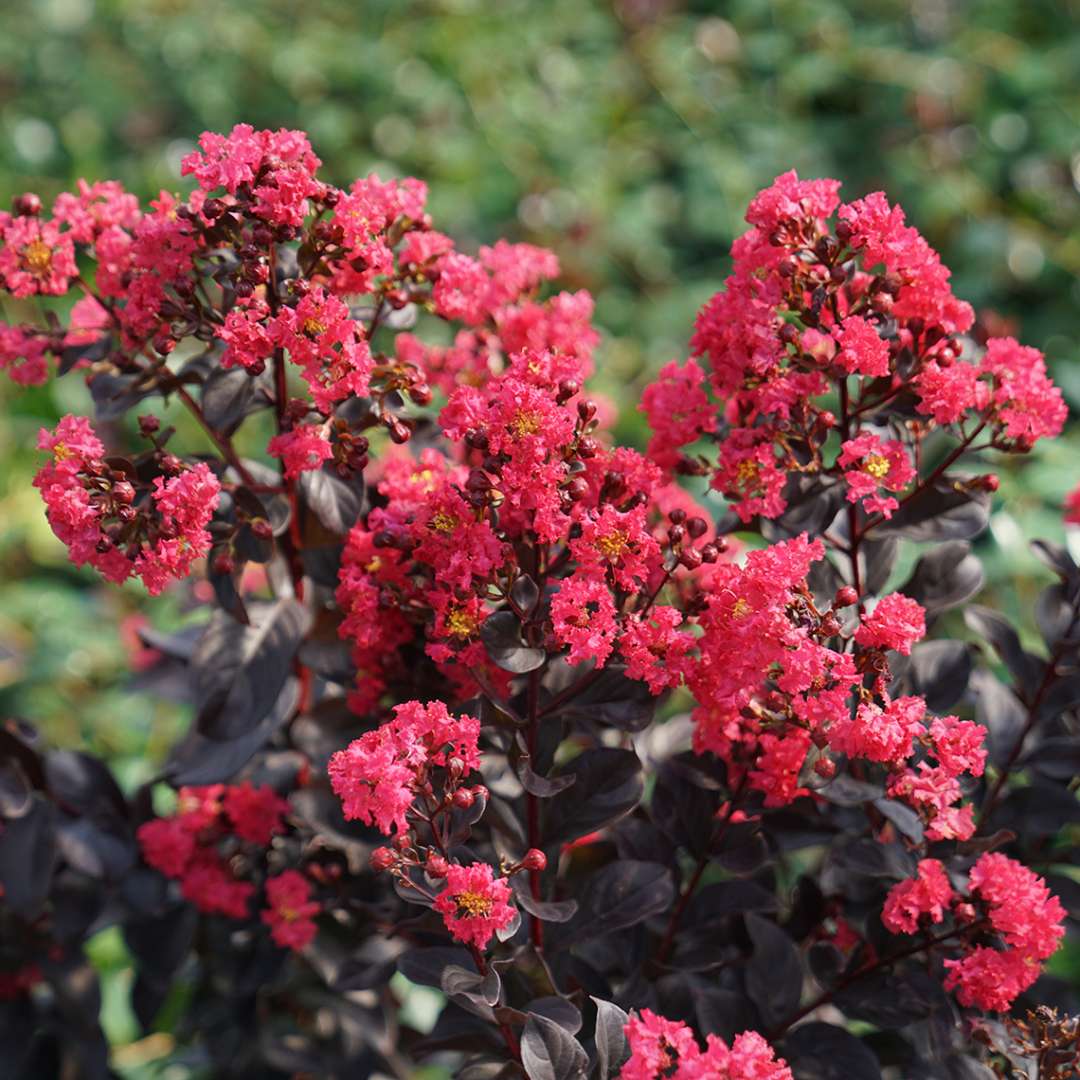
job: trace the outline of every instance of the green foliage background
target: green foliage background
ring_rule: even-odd
[[[635,407],[641,385],[663,362],[684,355],[694,311],[721,283],[747,200],[783,169],[842,178],[848,197],[884,188],[953,267],[956,291],[1047,354],[1075,412],[1080,406],[1080,349],[1075,332],[1080,291],[1080,6],[1072,0],[736,0],[723,4],[669,0],[81,0],[5,0],[0,11],[0,199],[31,189],[48,199],[78,178],[118,178],[144,198],[179,185],[178,162],[203,129],[227,130],[236,121],[307,129],[331,179],[343,184],[360,173],[413,174],[428,180],[435,219],[467,248],[503,235],[555,248],[569,286],[591,289],[604,335],[597,386],[625,409],[618,434],[640,444],[645,434]],[[103,589],[67,565],[30,487],[35,429],[87,400],[81,383],[68,380],[32,392],[0,391],[0,712],[30,717],[63,745],[87,745],[110,756],[129,785],[146,778],[184,718],[178,707],[127,692],[129,651],[114,628],[141,618],[138,591]],[[1026,553],[1025,536],[1062,537],[1060,499],[1080,478],[1080,442],[1076,429],[1005,472],[991,535],[981,542],[990,599],[1021,620],[1045,575]],[[107,972],[106,1009],[123,1071],[135,1076],[162,1048],[138,1041],[121,999],[126,961],[118,939],[95,942],[98,964]],[[153,606],[159,626],[184,620],[183,600]],[[7,317],[27,317],[7,302]]]

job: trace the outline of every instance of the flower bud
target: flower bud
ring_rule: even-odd
[[[249,523],[253,534],[257,537],[264,540],[270,540],[273,536],[273,530],[271,525],[265,518],[255,518]]]
[[[445,877],[448,871],[449,867],[447,860],[440,855],[433,854],[428,857],[425,868],[427,873],[434,878],[441,878]]]
[[[859,598],[858,593],[852,586],[843,586],[837,592],[834,599],[834,607],[838,608],[844,608],[852,606],[857,603]]]
[[[475,797],[471,789],[465,788],[460,788],[454,793],[452,801],[456,808],[465,810],[471,808],[475,801]]]
[[[33,193],[28,192],[18,196],[13,199],[13,209],[16,216],[28,216],[32,217],[37,216],[41,213],[42,207],[42,202],[39,196]]]
[[[544,852],[536,848],[532,848],[527,851],[521,861],[521,866],[525,869],[531,871],[543,871],[547,865],[547,858]]]
[[[160,420],[155,416],[151,414],[147,414],[138,416],[138,422],[140,433],[144,436],[148,436],[157,432],[160,428]]]
[[[694,548],[687,548],[681,552],[679,560],[684,567],[689,570],[694,570],[698,568],[702,565],[703,560],[701,552]]]
[[[410,832],[406,831],[397,834],[394,838],[393,843],[393,847],[396,851],[401,852],[409,850],[413,845],[413,838]]]
[[[676,508],[667,515],[673,525],[682,525],[687,519],[687,514],[685,510],[678,508]]]
[[[831,779],[836,775],[837,769],[835,761],[828,757],[823,756],[818,758],[813,767],[816,774],[823,779]]]
[[[587,496],[589,491],[589,486],[587,481],[581,476],[576,476],[567,484],[565,490],[570,499],[575,502],[579,501]]]
[[[721,550],[717,544],[713,543],[709,543],[702,546],[700,550],[702,561],[707,564],[712,564],[718,561],[719,555]]]
[[[372,852],[370,858],[370,865],[373,870],[377,872],[382,872],[394,866],[397,861],[397,856],[394,851],[387,847],[379,847]]]
[[[112,495],[115,500],[121,503],[130,504],[134,501],[135,495],[135,488],[128,480],[120,480],[115,483],[112,488]]]

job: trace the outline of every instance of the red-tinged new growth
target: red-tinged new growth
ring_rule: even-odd
[[[287,870],[268,879],[265,886],[267,906],[261,913],[262,921],[269,927],[272,939],[280,947],[299,951],[305,948],[316,936],[317,928],[314,917],[320,912],[320,905],[311,898],[312,883],[301,873],[295,870]]]
[[[468,866],[450,865],[446,872],[446,886],[436,897],[434,905],[454,939],[481,950],[486,948],[491,937],[510,925],[515,918],[516,910],[509,902],[512,893],[506,879],[495,877],[491,866],[484,863],[474,863]]]
[[[620,1080],[792,1080],[793,1074],[784,1060],[776,1057],[774,1050],[760,1034],[749,1030],[736,1036],[730,1047],[716,1035],[707,1035],[705,1050],[701,1049],[691,1029],[681,1022],[670,1021],[645,1008],[628,1019],[625,1029],[630,1048],[630,1056],[618,1075]]]

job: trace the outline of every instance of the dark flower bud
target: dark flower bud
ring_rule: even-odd
[[[13,199],[13,211],[18,216],[38,216],[42,210],[42,202],[39,196],[33,193],[28,192],[18,196]]]
[[[843,586],[837,592],[834,599],[834,606],[837,608],[845,608],[855,605],[858,601],[858,592],[851,586]]]
[[[579,416],[581,420],[587,422],[591,420],[595,417],[598,410],[597,404],[594,401],[586,399],[578,403],[577,410]]]
[[[835,776],[837,769],[835,761],[828,757],[822,757],[818,758],[814,765],[814,770],[816,774],[824,779],[830,779]]]
[[[688,548],[682,551],[679,560],[682,565],[687,569],[694,570],[701,566],[703,559],[701,553],[696,549],[692,548]]]
[[[121,503],[128,504],[133,502],[136,494],[134,486],[128,480],[120,480],[113,485],[112,490],[112,494],[114,499]]]
[[[466,434],[465,439],[467,445],[474,449],[482,451],[487,449],[489,442],[486,433],[471,428]]]
[[[459,809],[469,809],[475,803],[475,797],[471,789],[465,788],[460,788],[454,793],[452,801],[454,806]]]
[[[160,420],[155,416],[151,414],[147,414],[138,416],[138,422],[140,433],[144,436],[148,436],[157,432],[160,428]]]
[[[434,878],[441,878],[445,877],[449,869],[449,865],[446,859],[440,855],[433,854],[428,857],[425,868],[427,873]]]
[[[560,404],[564,404],[570,399],[578,394],[581,389],[580,383],[576,380],[568,379],[560,382],[558,388],[556,401]]]
[[[572,501],[576,502],[586,497],[589,491],[589,486],[587,481],[583,477],[577,476],[570,480],[565,489],[566,493]]]
[[[222,575],[230,575],[235,569],[235,560],[229,552],[221,552],[214,558],[212,566],[215,573]]]
[[[668,532],[668,538],[672,544],[679,544],[684,540],[686,533],[685,527],[682,524],[672,525]]]
[[[397,861],[397,856],[394,851],[387,847],[379,847],[372,852],[370,858],[370,865],[373,870],[377,872],[382,872],[394,866]]]
[[[543,871],[547,865],[547,858],[544,852],[538,849],[534,848],[528,850],[521,861],[521,866],[525,869],[531,871]]]
[[[840,245],[847,246],[851,239],[853,232],[852,226],[846,221],[840,221],[837,225],[835,231],[836,238]]]
[[[581,458],[591,458],[596,456],[600,450],[600,445],[594,438],[588,436],[581,439],[578,444],[578,453]]]
[[[708,524],[702,517],[692,517],[686,523],[686,527],[689,534],[693,539],[698,539],[707,533],[708,529]]]
[[[250,526],[253,534],[260,539],[268,540],[273,537],[273,529],[269,522],[263,518],[256,518],[251,521]]]
[[[700,552],[703,562],[709,564],[717,562],[720,553],[720,549],[716,543],[709,543],[702,546]]]
[[[409,831],[399,833],[394,837],[393,846],[396,851],[401,852],[411,849],[413,845],[413,837]]]
[[[687,518],[687,514],[685,510],[676,508],[669,513],[668,517],[672,524],[679,525],[683,524]]]

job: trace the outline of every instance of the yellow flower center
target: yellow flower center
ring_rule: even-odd
[[[740,619],[750,613],[752,609],[750,605],[745,598],[739,597],[732,607],[731,614],[732,618]]]
[[[375,555],[364,566],[365,571],[371,574],[375,573],[382,567],[382,560],[380,556]]]
[[[62,461],[70,458],[74,456],[74,452],[63,443],[57,443],[53,450],[53,454],[56,461]]]
[[[453,532],[457,527],[459,523],[458,519],[447,511],[439,510],[432,517],[429,523],[429,527],[435,531],[440,533],[447,534]]]
[[[51,247],[39,238],[30,242],[21,251],[21,261],[24,267],[28,272],[37,277],[44,277],[51,269],[53,253]]]
[[[302,325],[302,329],[305,335],[311,338],[314,338],[322,334],[327,330],[324,324],[313,317],[308,317]]]
[[[296,909],[289,907],[282,907],[278,909],[278,914],[283,921],[290,922],[295,920],[300,916]]]
[[[890,469],[890,465],[887,459],[881,455],[877,454],[872,454],[866,458],[862,466],[864,471],[879,481],[888,475]]]
[[[627,549],[629,545],[629,538],[627,532],[616,530],[605,535],[599,536],[596,540],[596,547],[605,558],[612,560],[619,558]]]
[[[454,899],[458,909],[458,917],[490,917],[493,905],[490,897],[473,891],[467,891],[456,895]]]
[[[514,417],[509,426],[515,436],[522,437],[537,433],[542,425],[542,419],[538,413],[521,410]]]
[[[475,615],[463,608],[455,608],[450,611],[445,620],[445,627],[451,636],[457,638],[469,638],[478,630],[479,620]]]
[[[736,480],[739,485],[745,485],[754,483],[758,480],[760,473],[760,466],[758,462],[752,459],[745,459],[740,461],[736,468]]]

